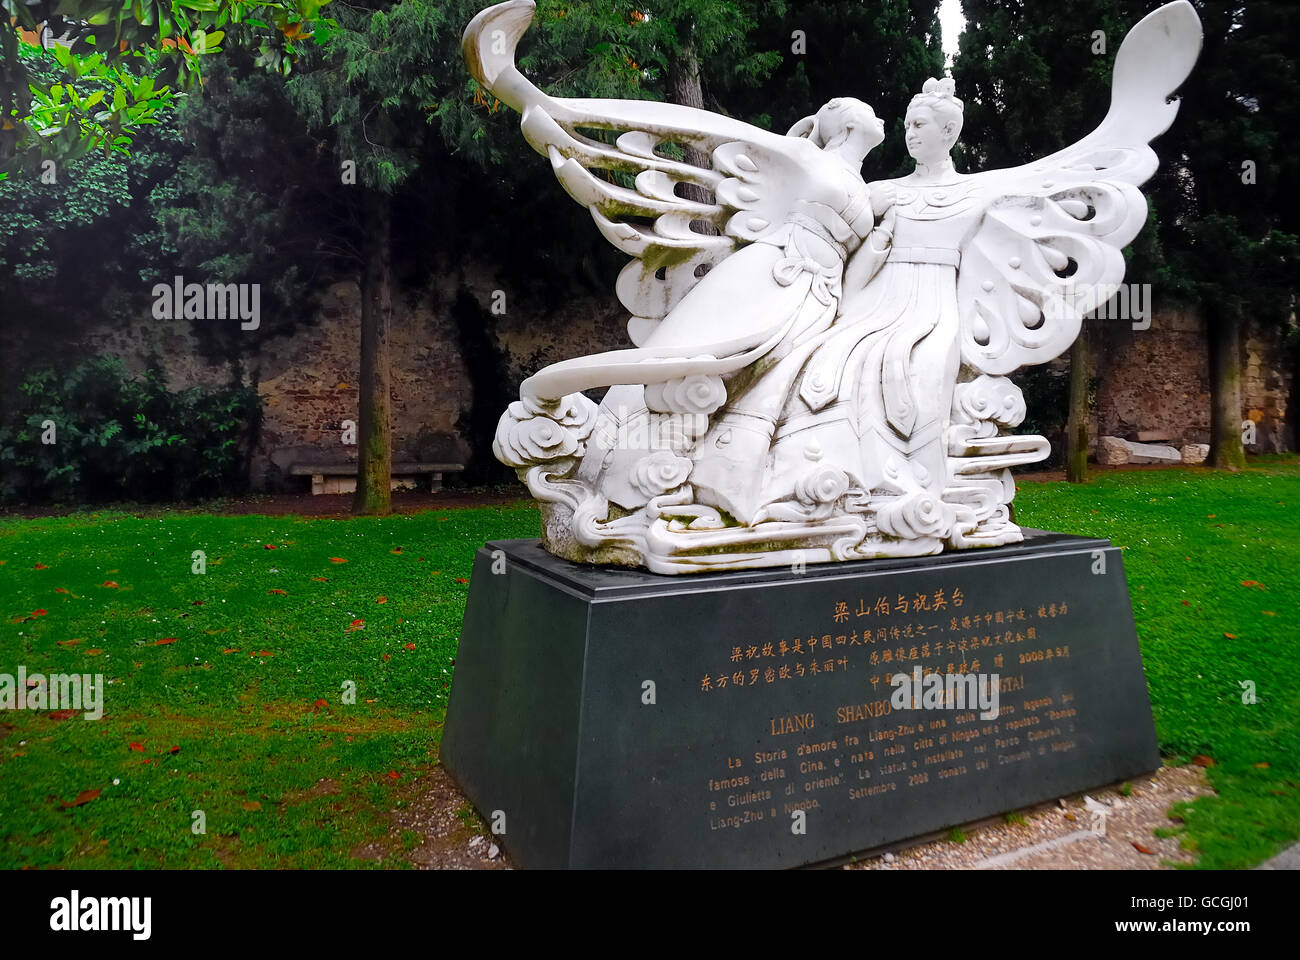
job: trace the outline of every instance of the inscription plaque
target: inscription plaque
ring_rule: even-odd
[[[1104,540],[1027,530],[1024,544],[932,557],[673,577],[575,564],[546,554],[535,541],[490,542],[476,558],[442,745],[442,761],[519,863],[529,867],[781,867],[817,863],[1138,775],[1160,764],[1120,551]],[[982,716],[978,705],[917,709],[896,707],[891,677],[922,675],[996,675],[998,716]]]

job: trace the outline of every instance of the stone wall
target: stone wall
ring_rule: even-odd
[[[1174,443],[1207,443],[1210,439],[1210,377],[1205,323],[1198,310],[1188,309],[1154,313],[1148,330],[1134,330],[1129,320],[1088,320],[1091,337],[1092,375],[1098,380],[1092,436],[1105,435],[1137,440],[1139,431],[1166,432]],[[1280,336],[1248,323],[1242,335],[1243,417],[1257,422],[1256,443],[1246,449],[1254,453],[1278,452],[1295,447],[1294,434],[1288,431],[1287,417],[1292,375]]]
[[[399,292],[400,312],[390,334],[395,458],[470,463],[474,451],[494,469],[489,448],[492,428],[505,405],[517,396],[518,381],[546,363],[582,354],[628,346],[625,311],[610,297],[577,298],[555,311],[521,293],[500,289],[490,269],[465,264],[457,275],[439,275],[413,303]],[[338,283],[323,291],[315,321],[290,335],[270,338],[246,366],[264,399],[264,424],[249,475],[254,489],[307,489],[307,479],[287,477],[293,463],[356,461],[356,447],[343,444],[343,421],[358,419],[359,294],[355,283]],[[1204,324],[1194,310],[1154,315],[1150,330],[1134,331],[1127,321],[1091,321],[1094,376],[1098,382],[1092,437],[1109,434],[1136,440],[1139,431],[1165,430],[1175,443],[1209,441],[1209,379]],[[229,382],[229,369],[203,360],[188,321],[159,321],[147,316],[126,327],[96,329],[74,348],[80,353],[117,354],[139,371],[151,354],[162,358],[172,387]],[[1295,448],[1286,423],[1292,374],[1278,338],[1250,329],[1243,338],[1244,410],[1258,425],[1253,453]],[[485,479],[491,471],[481,470],[469,479]],[[1064,357],[1053,364],[1067,369]]]
[[[624,312],[610,301],[578,298],[556,313],[507,289],[502,299],[490,271],[469,267],[459,276],[440,276],[411,304],[400,291],[395,298],[403,305],[391,330],[393,451],[395,460],[470,463],[473,437],[471,414],[476,399],[489,406],[490,428],[506,404],[517,395],[518,382],[542,364],[596,350],[627,346]],[[249,471],[254,489],[306,489],[306,479],[288,477],[294,463],[356,462],[357,446],[344,443],[344,420],[358,421],[360,305],[358,284],[343,281],[323,290],[314,323],[297,328],[291,335],[272,337],[244,365],[264,399],[262,431]],[[78,353],[119,355],[135,373],[143,369],[150,356],[162,357],[170,388],[229,383],[229,365],[204,360],[188,320],[162,321],[146,316],[127,326],[95,328],[77,346]],[[465,342],[452,311],[457,309],[478,311],[470,326],[482,343]]]

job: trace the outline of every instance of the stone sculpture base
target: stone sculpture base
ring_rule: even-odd
[[[525,867],[790,867],[821,862],[1142,774],[1160,763],[1120,552],[1104,540],[1027,530],[1023,544],[927,557],[666,577],[640,571],[583,566],[553,557],[532,540],[489,542],[476,559],[442,745],[442,763],[484,816],[514,860]],[[915,668],[947,674],[998,674],[1000,716],[981,720],[977,709],[896,709],[889,677]]]

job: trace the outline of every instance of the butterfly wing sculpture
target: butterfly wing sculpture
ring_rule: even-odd
[[[809,191],[803,159],[815,148],[803,138],[779,136],[733,119],[697,109],[654,101],[557,98],[547,95],[522,76],[513,59],[517,43],[534,18],[533,0],[511,0],[480,12],[467,27],[461,44],[472,75],[504,103],[522,114],[521,127],[528,144],[549,159],[562,187],[590,212],[602,236],[632,258],[616,281],[616,294],[630,313],[628,332],[637,350],[618,351],[556,364],[526,381],[521,393],[528,400],[555,400],[580,390],[620,383],[662,381],[688,373],[731,373],[762,355],[762,345],[781,332],[777,322],[756,330],[738,311],[707,316],[691,310],[666,330],[662,322],[712,268],[750,242],[777,229],[791,203]],[[712,158],[712,170],[671,158],[663,146],[688,147]],[[593,138],[588,131],[615,131],[614,144]],[[712,360],[687,361],[682,351]],[[612,173],[633,181],[624,187]]]
[[[1076,144],[1024,166],[973,174],[975,183],[994,196],[978,229],[964,247],[958,281],[962,360],[986,375],[1005,375],[1024,365],[1046,362],[1065,352],[1078,334],[1082,317],[1112,297],[1124,277],[1125,266],[1121,251],[1138,234],[1147,216],[1147,203],[1137,188],[1155,172],[1159,162],[1149,143],[1169,128],[1178,113],[1179,101],[1169,99],[1190,72],[1201,46],[1201,23],[1189,3],[1164,5],[1139,22],[1125,37],[1114,62],[1111,104],[1103,123]]]

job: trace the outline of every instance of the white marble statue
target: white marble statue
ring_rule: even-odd
[[[1148,212],[1138,188],[1158,166],[1148,143],[1171,125],[1179,103],[1168,99],[1188,74],[1200,48],[1200,22],[1187,0],[1163,5],[1132,28],[1115,59],[1111,108],[1099,128],[1074,145],[1025,167],[957,174],[949,156],[962,128],[962,107],[951,80],[929,80],[908,107],[904,127],[916,172],[896,180],[865,183],[860,172],[865,155],[883,140],[884,126],[865,102],[834,99],[782,136],[703,110],[658,102],[550,98],[517,71],[513,51],[534,16],[533,0],[512,0],[484,10],[467,26],[462,47],[473,75],[502,102],[521,113],[523,134],[612,244],[633,257],[615,284],[634,347],[556,362],[528,378],[500,421],[493,449],[541,501],[546,549],[575,561],[632,565],[670,573],[926,554],[1021,541],[1007,510],[1015,492],[1009,468],[1048,456],[1044,437],[1003,434],[1026,416],[1023,395],[1005,374],[1059,356],[1077,336],[1082,315],[1107,299],[1124,275],[1121,249],[1136,236]],[[710,170],[678,160],[687,146],[711,158]],[[608,387],[599,406],[582,393]]]

